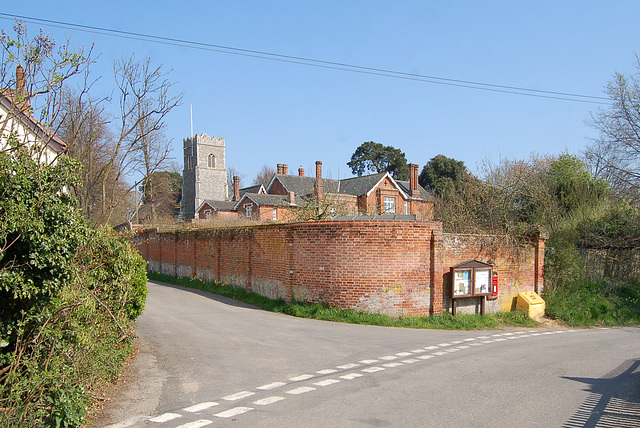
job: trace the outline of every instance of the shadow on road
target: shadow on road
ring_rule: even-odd
[[[590,392],[590,394],[573,416],[563,425],[564,428],[591,427],[610,427],[628,428],[640,426],[640,359],[638,360],[627,360],[615,370],[602,378],[563,377],[563,378],[583,383],[589,386],[584,390]]]

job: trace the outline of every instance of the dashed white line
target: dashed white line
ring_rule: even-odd
[[[396,354],[395,355],[399,357],[404,357],[412,355],[410,352],[401,352]]]
[[[428,350],[432,350],[437,349],[440,347],[438,346],[430,346],[426,347],[423,349]]]
[[[502,338],[498,338],[493,341],[497,342],[501,341],[505,341],[508,339]]]
[[[421,355],[423,356],[419,356],[416,358],[423,360],[425,360],[430,359],[435,357],[432,355]]]
[[[253,404],[262,406],[272,404],[281,401],[285,399],[285,397],[277,396],[272,396],[253,402]]]
[[[383,364],[383,366],[389,368],[393,368],[404,365],[403,363],[395,362],[391,362],[393,363],[389,363]]]
[[[350,369],[355,368],[360,366],[359,364],[351,363],[347,364],[345,364],[343,365],[337,366],[337,368],[342,369]]]
[[[314,375],[308,374],[304,374],[297,376],[288,379],[291,381],[296,382],[300,381],[307,380],[314,377]]]
[[[419,360],[415,359],[409,359],[401,361],[406,364],[410,364],[412,363],[419,362]]]
[[[489,336],[479,336],[477,337],[475,338],[477,339],[489,339]]]
[[[287,394],[298,395],[309,392],[315,390],[316,390],[316,388],[310,387],[301,387],[292,390],[286,391]]]
[[[379,362],[379,360],[373,359],[365,359],[367,360],[363,360],[359,361],[360,363],[365,364],[373,364]]]
[[[192,412],[197,412],[208,409],[209,408],[215,406],[219,405],[218,404],[217,402],[202,402],[204,403],[197,404],[183,409],[184,411],[194,413]]]
[[[256,388],[259,390],[269,390],[274,389],[285,385],[288,383],[282,382],[274,382],[269,384],[266,384]]]
[[[466,349],[471,347],[468,345],[460,345],[462,346],[458,346],[457,349]]]
[[[462,340],[458,340],[456,341],[452,341],[451,344],[459,344],[463,342]]]
[[[363,374],[359,373],[351,373],[341,376],[340,377],[340,378],[348,380],[351,380],[363,376]]]
[[[322,387],[330,385],[337,383],[341,382],[340,381],[336,379],[328,379],[318,382],[314,383],[314,385],[318,386],[322,386]]]
[[[450,343],[442,343],[436,346],[440,347],[444,347],[449,346],[452,344]]]
[[[209,425],[213,423],[213,421],[204,419],[202,419],[196,421],[184,424],[177,427],[178,428],[200,428]]]
[[[384,370],[386,370],[382,367],[375,366],[373,367],[366,368],[362,370],[363,372],[372,373]]]
[[[480,346],[484,344],[481,342],[473,342],[475,343],[470,343],[470,346]]]
[[[463,342],[467,342],[476,340],[476,338],[468,338],[463,340],[465,341]]]
[[[426,352],[425,351],[424,349],[417,349],[412,351],[411,352],[415,354]]]
[[[214,416],[221,418],[230,418],[250,411],[254,409],[253,408],[247,407],[236,407],[229,410],[214,414]]]
[[[335,373],[339,370],[333,369],[325,369],[315,372],[318,374],[324,375],[329,374]]]
[[[241,392],[223,397],[224,400],[230,401],[234,401],[251,396],[255,394],[254,392],[247,391],[243,391]]]
[[[162,423],[181,417],[182,415],[174,413],[166,413],[150,419],[148,420],[155,423]]]
[[[379,357],[380,360],[383,360],[388,361],[397,359],[398,357],[390,355],[387,356]]]
[[[445,355],[446,353],[447,352],[438,351],[440,352],[436,352],[432,353],[432,355],[439,356]]]

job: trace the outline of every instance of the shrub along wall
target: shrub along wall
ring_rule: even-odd
[[[533,245],[510,251],[486,244],[497,240],[490,237],[444,234],[441,222],[368,220],[342,220],[264,225],[240,228],[159,233],[153,230],[142,232],[136,239],[139,250],[149,264],[149,269],[166,274],[226,282],[271,298],[321,303],[337,307],[394,316],[439,314],[450,307],[448,273],[451,266],[470,259],[491,263],[499,273],[502,289],[498,300],[488,310],[510,309],[515,294],[519,291],[532,291],[541,286],[541,272],[543,260],[536,256],[540,250]],[[477,310],[477,302],[470,301],[470,311]]]

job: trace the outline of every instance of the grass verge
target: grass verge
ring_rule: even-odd
[[[522,312],[505,312],[483,315],[466,315],[460,314],[455,317],[448,313],[437,316],[405,316],[396,318],[385,315],[360,312],[349,309],[343,309],[293,301],[288,303],[281,299],[277,300],[270,299],[252,292],[220,282],[205,282],[198,278],[174,277],[168,275],[149,271],[148,279],[206,291],[254,305],[263,309],[275,312],[299,317],[338,322],[394,327],[434,329],[463,330],[494,329],[507,326],[532,327],[540,325]]]
[[[608,280],[603,279],[599,281],[575,281],[553,289],[545,290],[544,296],[547,306],[547,313],[550,317],[561,320],[572,326],[607,326],[636,325],[640,324],[640,282],[633,282],[625,284],[611,284]]]

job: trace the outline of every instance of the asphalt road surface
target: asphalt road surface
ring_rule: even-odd
[[[106,409],[98,424],[123,427],[298,427],[640,427],[640,328],[580,329],[549,328],[467,332],[402,329],[334,323],[297,318],[271,313],[228,299],[193,290],[150,282],[146,310],[139,320],[137,345],[141,351],[130,369],[134,374]]]

